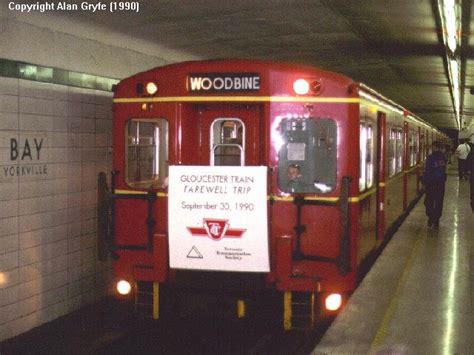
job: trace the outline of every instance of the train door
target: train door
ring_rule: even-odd
[[[210,106],[203,110],[200,110],[200,159],[200,164],[220,166],[229,166],[260,165],[262,153],[262,143],[260,137],[260,107],[257,105],[234,105],[230,106]]]
[[[173,166],[170,170],[170,185],[168,191],[168,220],[169,260],[170,268],[175,269],[180,282],[193,282],[194,271],[206,270],[206,277],[214,285],[227,284],[229,289],[241,289],[239,272],[249,272],[258,273],[250,277],[258,284],[262,284],[269,270],[268,225],[261,222],[268,218],[266,179],[266,170],[261,163],[263,141],[260,136],[260,107],[256,105],[237,105],[229,104],[199,106],[197,116],[188,116],[187,121],[193,123],[193,133],[199,140],[199,146],[192,152],[196,157],[191,166]],[[240,250],[246,256],[229,255],[229,250]],[[189,208],[183,206],[185,198],[187,206],[198,206]]]

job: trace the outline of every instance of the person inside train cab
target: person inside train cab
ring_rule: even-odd
[[[287,190],[290,192],[304,192],[304,186],[303,177],[301,174],[301,167],[297,164],[289,164],[287,173],[288,179]]]
[[[443,144],[439,141],[434,141],[432,145],[432,152],[427,158],[424,172],[421,181],[425,185],[426,193],[424,203],[426,210],[426,214],[428,217],[428,227],[434,226],[435,228],[439,227],[439,221],[442,214],[446,177],[447,179],[446,170],[447,161],[443,149]]]
[[[288,182],[287,185],[287,191],[294,193],[301,192],[303,192],[304,188],[304,186],[301,173],[301,169],[299,165],[297,164],[291,164],[288,166],[287,173]]]

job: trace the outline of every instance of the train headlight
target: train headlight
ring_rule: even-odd
[[[297,95],[304,95],[308,94],[310,87],[309,82],[304,79],[297,79],[293,84],[293,89]]]
[[[131,291],[131,285],[128,281],[124,280],[122,280],[118,282],[116,288],[117,288],[117,292],[122,295],[128,295]]]
[[[341,307],[342,303],[342,297],[340,294],[334,293],[335,294],[331,294],[325,298],[325,306],[327,310],[331,311],[335,311],[339,309]]]
[[[150,82],[146,84],[146,90],[148,94],[152,95],[156,93],[158,89],[157,85],[153,82]]]

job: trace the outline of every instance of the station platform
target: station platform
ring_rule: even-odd
[[[446,187],[443,213],[439,228],[428,227],[422,198],[411,212],[383,251],[342,312],[332,324],[312,354],[316,355],[329,354],[431,354],[474,354],[474,315],[473,311],[474,289],[473,256],[474,214],[471,210],[469,194],[470,190],[469,181],[459,180],[453,166],[449,168]]]

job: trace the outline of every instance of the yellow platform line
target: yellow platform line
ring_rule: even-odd
[[[398,282],[398,284],[390,303],[386,310],[382,320],[380,324],[376,334],[371,344],[370,353],[374,353],[384,343],[388,330],[399,304],[402,291],[405,287],[409,276],[414,264],[417,255],[421,245],[426,239],[426,233],[422,238],[418,238],[413,247],[410,253],[409,257],[407,261],[402,275]]]

